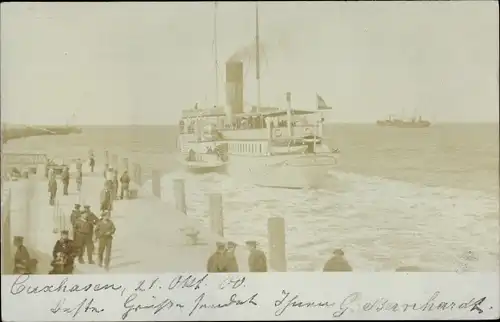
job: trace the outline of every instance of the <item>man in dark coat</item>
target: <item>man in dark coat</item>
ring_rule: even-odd
[[[82,211],[81,210],[81,205],[79,204],[75,204],[71,214],[70,217],[70,222],[72,227],[73,235],[73,240],[76,240],[76,231],[75,226],[77,221],[81,216]]]
[[[246,244],[250,252],[250,254],[248,260],[249,271],[252,272],[267,272],[267,258],[265,254],[262,250],[257,249],[257,242],[255,241],[247,241]]]
[[[95,233],[98,240],[99,240],[98,251],[99,266],[103,267],[102,266],[104,261],[105,270],[109,270],[109,267],[111,259],[112,242],[114,233],[116,232],[116,228],[114,224],[111,220],[109,211],[105,211],[102,215],[102,219],[98,221],[96,226]],[[105,257],[103,256],[105,252]]]
[[[352,267],[351,267],[346,259],[345,259],[343,250],[341,249],[335,249],[333,253],[333,255],[325,264],[323,270],[323,272],[348,272],[352,271]]]
[[[57,182],[55,178],[54,177],[50,177],[48,183],[49,201],[49,205],[54,205],[55,203],[55,199],[57,191]]]
[[[207,262],[207,272],[212,273],[227,272],[227,264],[225,256],[225,251],[226,247],[225,243],[221,242],[216,242],[216,251],[209,258]]]
[[[57,240],[54,246],[52,254],[53,256],[52,266],[54,267],[53,273],[64,274],[72,274],[74,267],[74,261],[75,257],[79,254],[79,251],[75,244],[73,240],[69,239],[69,233],[66,229],[61,232],[61,239]]]
[[[229,241],[227,244],[227,248],[224,254],[225,254],[226,266],[227,272],[237,272],[239,271],[239,267],[235,255],[235,251],[237,246],[235,242]]]
[[[129,200],[129,185],[131,180],[129,174],[128,176],[128,171],[124,171],[120,179],[121,187],[120,191],[121,191],[120,195],[120,199],[124,200],[124,193],[127,200],[128,198]]]
[[[63,185],[63,195],[67,196],[68,194],[68,188],[70,179],[69,168],[67,167],[65,167],[62,173],[61,178]]]
[[[14,244],[16,251],[14,257],[14,269],[13,274],[31,274],[31,269],[30,265],[31,263],[31,259],[27,248],[23,245],[24,239],[22,236],[14,236]]]
[[[104,185],[104,187],[100,194],[100,208],[101,212],[108,211],[112,210],[112,195],[111,186],[107,180]]]
[[[75,227],[76,235],[75,233],[76,241],[75,239],[76,244],[79,249],[79,263],[84,265],[83,255],[86,250],[87,254],[89,264],[94,264],[94,261],[92,259],[93,249],[92,232],[93,234],[94,224],[88,219],[88,215],[86,213],[82,213],[81,217],[76,221]]]

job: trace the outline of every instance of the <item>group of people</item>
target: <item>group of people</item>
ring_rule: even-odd
[[[99,218],[92,212],[89,205],[84,205],[84,210],[81,211],[81,204],[75,204],[75,207],[70,217],[73,233],[73,239],[69,239],[69,232],[65,230],[61,232],[61,237],[56,243],[53,249],[53,258],[52,265],[53,269],[49,274],[72,274],[74,269],[74,262],[77,257],[80,264],[86,264],[83,257],[86,252],[88,260],[88,264],[96,264],[93,260],[93,256],[95,248],[94,243],[98,241],[98,263],[100,267],[104,266],[106,270],[109,270],[113,236],[116,230],[114,223],[110,218],[110,212],[106,210],[102,212]]]
[[[129,190],[131,179],[126,169],[118,180],[118,171],[106,164],[105,166],[104,175],[105,181],[104,188],[101,193],[101,210],[112,210],[112,204],[114,200],[125,199],[130,199],[130,188]],[[118,189],[120,186],[120,193],[118,196]]]
[[[227,243],[219,242],[216,243],[216,250],[209,258],[207,262],[207,272],[211,273],[228,272],[239,272],[239,266],[235,254],[237,244],[231,241]],[[256,241],[247,241],[246,244],[250,252],[248,260],[248,265],[250,272],[267,272],[267,258],[264,252],[258,249]]]
[[[229,241],[228,243],[218,242],[216,244],[216,250],[209,258],[207,262],[207,272],[212,273],[234,272],[238,272],[239,268],[235,253],[237,245],[233,242]],[[248,259],[248,267],[250,272],[268,272],[267,259],[265,253],[257,248],[257,241],[247,241],[246,244],[250,253]],[[335,249],[332,256],[325,264],[323,268],[323,272],[348,272],[352,271],[352,268],[344,256],[344,252],[340,249]]]

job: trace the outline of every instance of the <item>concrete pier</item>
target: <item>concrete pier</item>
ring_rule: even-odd
[[[287,272],[286,244],[286,240],[285,221],[283,217],[272,217],[268,219],[268,228],[269,250],[269,263],[272,270],[280,272]]]
[[[214,233],[200,222],[179,210],[175,204],[168,204],[139,188],[140,194],[137,199],[115,201],[111,218],[116,226],[116,231],[113,242],[112,257],[109,273],[133,273],[188,272],[205,272],[207,259],[215,250],[215,241],[227,241],[221,236]],[[31,237],[30,255],[39,261],[38,270],[40,274],[48,274],[54,244],[59,239],[61,230],[70,228],[69,216],[76,202],[90,205],[93,212],[99,215],[100,195],[104,179],[102,175],[104,170],[98,159],[95,173],[90,173],[84,166],[83,181],[81,193],[76,193],[76,182],[72,178],[69,187],[69,196],[63,196],[61,184],[58,189],[56,206],[50,206],[46,179],[37,177],[32,181],[33,197],[30,201],[30,212],[26,207],[26,179],[15,182],[8,182],[11,193],[10,217],[2,216],[3,224],[9,224],[3,230],[2,239],[11,239],[7,245],[12,246],[12,236],[22,235]],[[80,264],[76,263],[75,274],[106,274],[105,270],[96,265],[88,264]],[[241,244],[236,253],[240,271],[248,272],[248,252]],[[13,253],[4,252],[5,272],[10,273],[13,269],[7,267],[7,262],[13,258]],[[156,171],[156,183],[160,181],[160,172]],[[22,223],[29,218],[30,222],[28,226]],[[222,207],[220,194],[217,199]]]

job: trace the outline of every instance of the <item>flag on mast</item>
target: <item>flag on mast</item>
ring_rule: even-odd
[[[320,110],[329,110],[333,108],[329,106],[328,106],[323,98],[318,94],[316,94],[317,100],[317,109]]]

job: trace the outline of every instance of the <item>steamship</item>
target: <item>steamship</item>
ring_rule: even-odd
[[[317,95],[318,109],[314,111],[292,109],[292,93],[286,93],[287,107],[285,111],[275,107],[253,106],[250,111],[244,111],[243,88],[243,62],[230,60],[226,62],[225,79],[226,105],[207,108],[199,108],[197,103],[193,108],[182,111],[182,117],[178,124],[180,132],[177,142],[178,149],[181,153],[181,160],[189,171],[199,172],[224,171],[231,176],[242,179],[247,183],[268,187],[285,188],[317,188],[328,176],[328,172],[337,164],[339,150],[332,150],[323,141],[323,119],[322,111],[328,108],[321,97]],[[259,86],[259,77],[258,20],[257,18],[256,47],[257,82]],[[259,93],[257,101],[261,102]],[[258,8],[255,13],[258,19]]]

